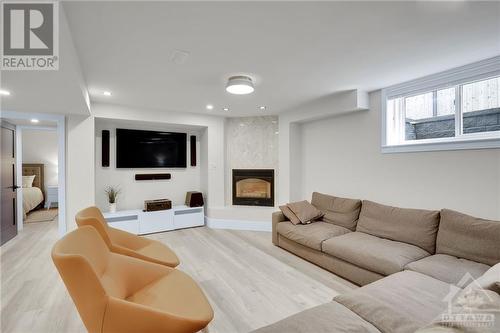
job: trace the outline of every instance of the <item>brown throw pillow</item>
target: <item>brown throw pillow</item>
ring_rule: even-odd
[[[289,219],[292,224],[296,225],[301,223],[301,222],[298,218],[288,206],[284,205],[280,206],[279,207],[285,217]]]
[[[322,217],[325,214],[319,210],[307,201],[305,199],[304,201],[296,202],[287,204],[288,208],[295,214],[302,224],[308,224]]]

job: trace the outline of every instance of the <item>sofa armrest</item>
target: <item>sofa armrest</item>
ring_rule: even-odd
[[[281,222],[286,221],[288,220],[281,211],[277,211],[272,214],[272,240],[273,244],[278,245],[278,236],[276,228],[278,223]]]

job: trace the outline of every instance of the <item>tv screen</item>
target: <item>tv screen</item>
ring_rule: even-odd
[[[164,132],[123,129],[116,129],[116,156],[117,168],[185,168],[187,164],[187,133]]]

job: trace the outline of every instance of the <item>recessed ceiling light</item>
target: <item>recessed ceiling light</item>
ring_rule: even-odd
[[[104,91],[103,94],[105,96],[110,96],[113,94],[109,91]]]
[[[215,107],[213,105],[209,104],[207,104],[206,107],[207,110],[211,110]]]
[[[39,120],[34,118],[32,120],[31,118],[31,123],[39,123]]]
[[[229,111],[229,108],[225,107],[224,106],[223,111]]]
[[[251,78],[246,76],[234,76],[229,78],[226,87],[226,91],[232,94],[242,95],[244,94],[248,94],[254,92],[254,86]]]
[[[266,110],[266,106],[260,106],[259,109],[262,110]]]
[[[6,90],[2,90],[4,89],[0,90],[0,95],[2,95],[6,96],[10,95],[10,92]]]

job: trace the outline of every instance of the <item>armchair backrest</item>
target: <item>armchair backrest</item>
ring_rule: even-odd
[[[77,213],[75,217],[77,225],[80,227],[88,225],[94,227],[99,233],[106,244],[110,247],[112,243],[110,237],[108,233],[108,226],[106,221],[99,208],[95,207],[96,206],[92,206],[82,210]]]
[[[55,244],[52,250],[52,258],[55,265],[88,331],[92,333],[101,331],[106,305],[108,301],[108,297],[100,278],[107,268],[110,255],[110,251],[94,227],[87,226],[83,226],[69,233]]]

